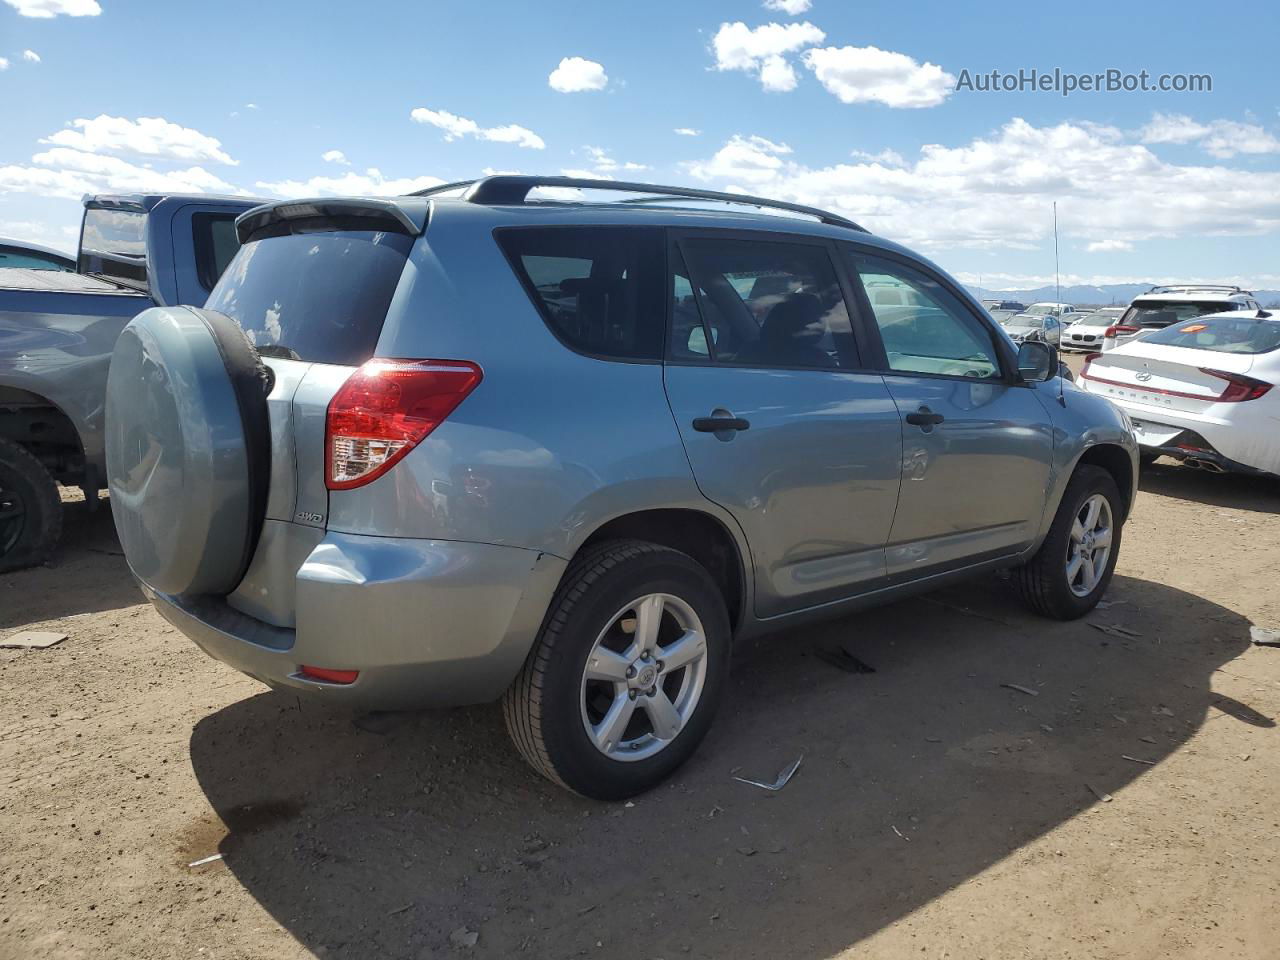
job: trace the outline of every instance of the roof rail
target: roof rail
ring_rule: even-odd
[[[1229,293],[1238,293],[1242,294],[1249,293],[1238,286],[1233,285],[1203,284],[1190,283],[1186,284],[1171,284],[1154,286],[1146,293],[1172,293],[1182,291],[1223,291]]]
[[[557,176],[495,175],[471,181],[456,182],[413,192],[411,196],[426,197],[466,187],[461,199],[477,204],[496,205],[525,203],[529,193],[536,187],[591,189],[648,194],[660,196],[714,201],[784,210],[813,217],[822,223],[843,227],[865,233],[869,231],[853,221],[818,208],[749,195],[645,183]]]

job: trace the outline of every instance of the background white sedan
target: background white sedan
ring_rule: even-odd
[[[1081,388],[1111,399],[1131,417],[1146,461],[1159,455],[1174,456],[1189,465],[1217,472],[1261,472],[1280,476],[1280,390],[1274,387],[1280,380],[1280,313],[1251,310],[1200,316],[1148,333],[1143,337],[1087,359],[1079,381]]]

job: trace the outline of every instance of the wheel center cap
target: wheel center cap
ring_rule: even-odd
[[[646,689],[653,686],[657,678],[657,668],[652,663],[639,668],[633,684],[637,687]]]

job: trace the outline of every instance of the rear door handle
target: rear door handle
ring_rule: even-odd
[[[909,424],[930,428],[945,421],[945,417],[941,414],[932,412],[927,406],[923,406],[916,412],[907,414],[904,419]]]
[[[744,418],[711,416],[695,418],[692,422],[693,429],[700,432],[741,431],[749,429],[750,425],[749,421]]]

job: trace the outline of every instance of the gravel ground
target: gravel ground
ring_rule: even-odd
[[[138,600],[105,513],[72,503],[67,542],[56,565],[0,578],[0,637],[25,627],[57,628],[71,637],[47,651],[0,650],[0,958],[577,957],[855,958],[1280,957],[1279,649],[1250,646],[1249,624],[1280,626],[1280,485],[1160,465],[1146,474],[1106,607],[1075,624],[1044,623],[1024,611],[997,577],[759,643],[739,652],[726,708],[698,755],[672,782],[628,805],[601,805],[570,796],[533,776],[508,745],[497,708],[357,718],[272,692],[210,660]],[[816,647],[840,641],[876,672],[847,674],[812,655]],[[732,775],[769,779],[802,754],[805,761],[787,788],[774,795],[734,781]],[[224,859],[193,868],[187,864],[217,852]]]

